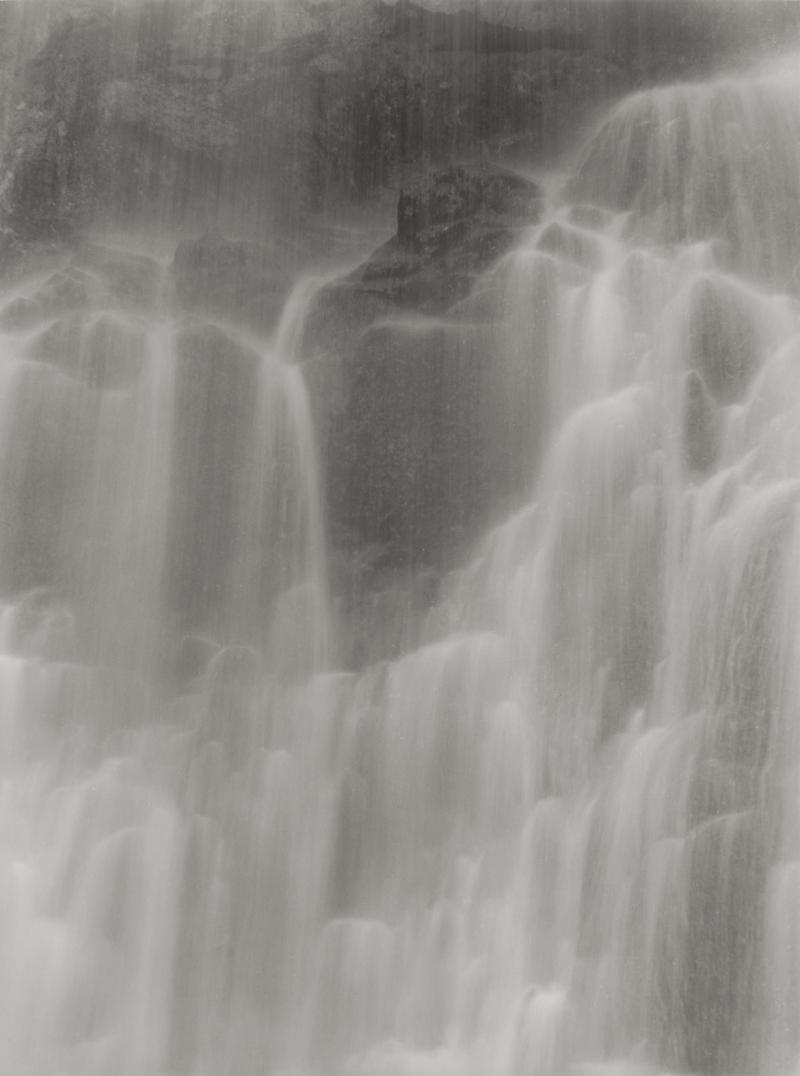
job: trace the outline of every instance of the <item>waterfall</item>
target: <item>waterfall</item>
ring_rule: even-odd
[[[800,86],[795,75],[761,75],[642,91],[619,103],[588,138],[573,175],[546,213],[476,284],[500,400],[532,415],[516,453],[529,495],[466,557],[399,656],[350,670],[338,669],[317,445],[300,351],[313,282],[299,282],[272,337],[209,315],[178,313],[168,261],[134,245],[95,239],[6,287],[0,299],[0,1068],[1,1076],[254,1076],[265,1073],[352,1076],[590,1076],[676,1072],[787,1076],[800,1066],[800,673],[800,302],[795,294],[800,200]],[[436,326],[444,347],[475,346],[466,304]],[[395,319],[411,337],[428,323]]]

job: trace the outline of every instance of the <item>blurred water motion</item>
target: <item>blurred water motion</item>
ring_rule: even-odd
[[[264,335],[201,310],[178,313],[169,262],[134,245],[95,243],[0,295],[0,996],[0,1072],[5,1076],[253,1076],[264,1073],[357,1076],[590,1076],[676,1072],[787,1076],[800,1065],[800,664],[800,304],[791,292],[800,246],[800,81],[783,73],[646,91],[621,102],[591,136],[566,192],[475,287],[503,315],[492,337],[506,401],[533,400],[540,429],[514,446],[533,491],[450,577],[396,659],[339,669],[315,435],[298,351],[312,286],[301,280],[276,333]]]

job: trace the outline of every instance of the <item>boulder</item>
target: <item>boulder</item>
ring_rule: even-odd
[[[463,242],[468,232],[471,240],[467,249],[477,261],[489,261],[498,254],[494,245],[498,238],[522,223],[538,220],[541,201],[540,191],[536,185],[518,174],[493,168],[473,169],[452,167],[426,175],[401,191],[397,209],[397,241],[402,248],[433,260],[454,250],[463,255]],[[486,238],[486,247],[481,247],[480,238]]]

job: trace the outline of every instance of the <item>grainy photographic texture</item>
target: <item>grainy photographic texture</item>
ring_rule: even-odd
[[[794,1076],[800,1067],[800,3],[738,0],[0,0],[0,1076]]]

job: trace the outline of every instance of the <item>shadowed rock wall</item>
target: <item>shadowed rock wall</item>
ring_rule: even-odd
[[[20,75],[14,35],[4,37],[0,102],[12,130],[1,168],[5,221],[23,235],[49,238],[104,215],[120,223],[150,215],[160,223],[230,220],[299,226],[308,214],[367,199],[421,164],[461,157],[543,158],[563,148],[603,102],[639,84],[702,71],[751,49],[791,40],[800,21],[797,6],[778,1],[743,6],[735,17],[721,2],[619,0],[491,4],[480,10],[439,11],[402,0],[394,5],[372,0],[285,4],[238,0],[214,10],[181,0],[107,9],[107,5],[50,5],[50,34]],[[13,123],[9,117],[10,86],[15,92]],[[12,19],[13,5],[4,3],[1,18]]]

